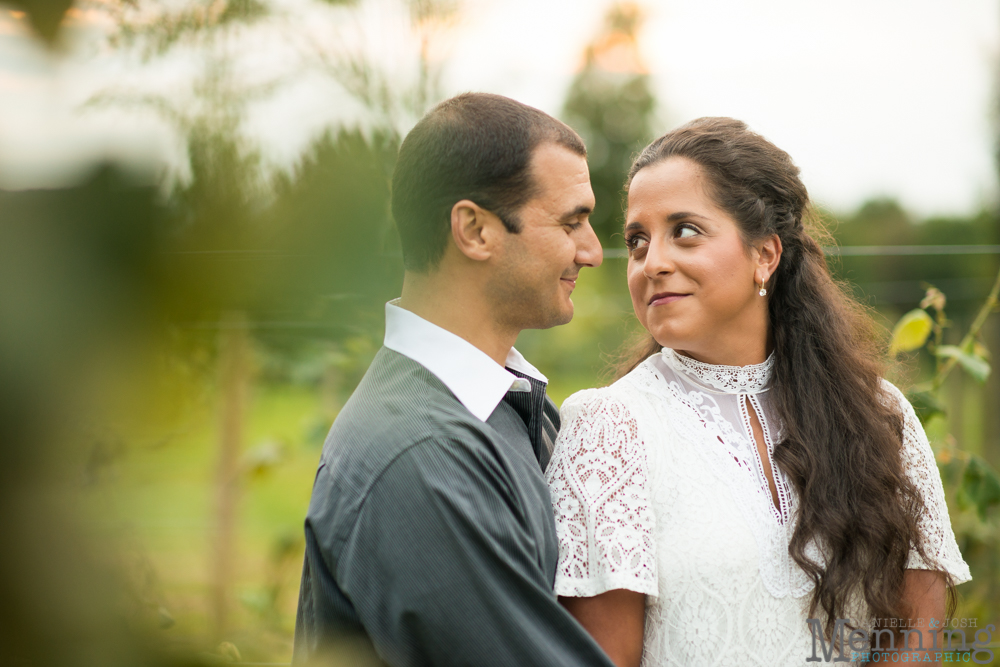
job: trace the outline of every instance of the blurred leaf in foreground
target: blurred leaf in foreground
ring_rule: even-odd
[[[926,425],[929,419],[936,415],[944,415],[946,411],[944,404],[935,392],[925,389],[915,388],[905,394],[922,425]]]
[[[40,37],[51,47],[56,42],[64,16],[73,4],[72,0],[8,0],[7,4],[26,12],[33,28]]]
[[[922,309],[914,309],[903,316],[897,323],[892,332],[890,348],[890,354],[895,354],[899,352],[906,352],[915,350],[923,346],[932,332],[934,323],[930,316]]]
[[[960,507],[964,509],[974,507],[981,519],[985,521],[988,510],[995,505],[1000,505],[1000,477],[990,464],[976,455],[972,455],[965,469],[962,480],[956,498]]]
[[[984,383],[988,377],[991,371],[990,364],[983,358],[973,353],[967,352],[956,346],[952,345],[947,345],[936,348],[935,353],[939,358],[953,358],[961,365],[963,369],[979,382]]]
[[[110,667],[151,664],[142,640],[130,630],[124,605],[129,596],[117,554],[81,520],[78,481],[87,461],[82,432],[88,424],[109,422],[126,387],[131,396],[144,396],[149,386],[141,364],[159,299],[153,267],[162,216],[153,187],[136,186],[130,175],[104,167],[79,186],[55,190],[0,192],[0,535],[4,535],[0,559],[0,665],[100,665]]]

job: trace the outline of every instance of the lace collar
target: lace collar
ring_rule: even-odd
[[[669,348],[663,348],[661,355],[671,367],[700,382],[724,393],[759,393],[767,390],[774,362],[773,352],[763,363],[746,366],[732,366],[708,364],[680,354]]]

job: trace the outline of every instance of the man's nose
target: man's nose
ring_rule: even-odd
[[[672,273],[675,269],[674,264],[674,260],[672,255],[673,249],[669,241],[662,238],[653,238],[649,242],[643,261],[643,272],[646,277],[651,279],[657,276]]]
[[[603,248],[588,220],[579,238],[575,260],[577,265],[595,267],[600,266],[603,261]]]

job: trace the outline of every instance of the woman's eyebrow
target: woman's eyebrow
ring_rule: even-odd
[[[675,222],[682,219],[689,218],[699,218],[705,220],[709,220],[704,216],[700,215],[696,213],[681,211],[683,212],[677,212],[672,214],[667,217],[667,222]]]
[[[665,220],[669,223],[673,223],[685,219],[692,218],[696,218],[708,221],[710,219],[700,214],[690,212],[682,211],[670,214]],[[626,232],[636,229],[643,229],[643,224],[637,221],[632,222],[627,224],[623,231]]]
[[[634,229],[643,229],[644,227],[641,222],[636,221],[627,224],[623,231],[628,232]]]

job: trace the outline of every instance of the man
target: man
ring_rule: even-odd
[[[306,553],[295,637],[295,663],[310,661],[351,633],[365,633],[382,660],[392,665],[611,666],[597,644],[558,603],[552,589],[559,554],[544,471],[558,424],[558,412],[545,395],[546,379],[512,347],[521,329],[550,327],[571,321],[571,294],[581,267],[600,265],[603,252],[587,218],[594,205],[584,145],[573,130],[540,111],[497,95],[464,94],[440,104],[420,121],[402,143],[393,179],[393,214],[399,229],[406,271],[401,298],[386,305],[386,343],[334,423],[324,447],[306,521]]]

